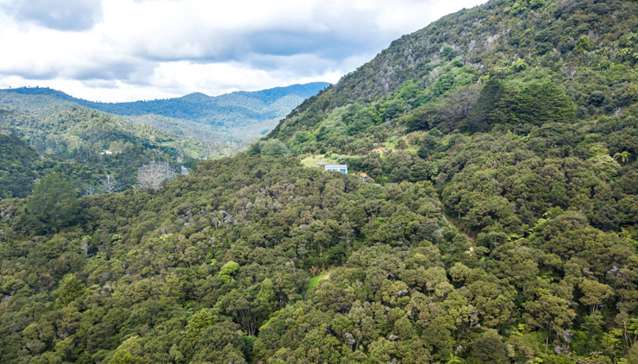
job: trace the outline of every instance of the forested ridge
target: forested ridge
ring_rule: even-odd
[[[156,191],[140,189],[84,197],[57,173],[40,179],[29,198],[0,201],[0,358],[7,363],[488,363],[638,363],[638,2],[626,0],[493,0],[482,6],[450,15],[422,30],[399,39],[369,63],[298,107],[266,138],[237,156],[199,163],[192,173],[172,180]],[[353,173],[344,176],[315,168],[318,160],[347,163]],[[33,159],[27,150],[15,158]]]
[[[24,124],[24,119],[44,119],[44,124],[53,124],[56,120],[61,124],[58,133],[68,132],[70,122],[80,122],[86,125],[96,121],[111,124],[116,121],[120,130],[149,140],[149,142],[171,147],[184,156],[198,159],[217,158],[233,154],[245,148],[273,129],[280,120],[307,98],[316,94],[327,87],[327,83],[318,82],[314,83],[292,85],[251,92],[240,91],[216,96],[209,96],[202,93],[193,93],[177,98],[115,103],[97,102],[76,98],[54,89],[39,87],[26,87],[0,90],[0,129],[13,129]],[[81,113],[77,112],[69,121],[68,115],[61,115],[60,111],[69,108],[92,111]],[[26,138],[33,137],[34,130],[20,128]],[[41,126],[43,120],[30,120],[30,124]],[[1,117],[4,109],[10,112]]]
[[[96,102],[75,98],[62,92],[48,88],[39,87],[7,89],[2,91],[24,95],[46,95],[59,99],[73,102],[82,106],[118,115],[153,115],[195,121],[200,123],[221,125],[246,124],[284,117],[291,108],[293,108],[306,98],[314,95],[330,85],[326,83],[316,82],[314,83],[292,85],[251,92],[241,91],[215,96],[209,96],[202,93],[194,93],[177,98],[113,103]]]
[[[136,182],[136,176],[139,168],[153,161],[165,161],[177,168],[183,165],[191,167],[193,158],[191,150],[198,147],[192,140],[177,138],[155,128],[131,123],[108,114],[42,95],[28,96],[14,95],[0,91],[0,151],[0,197],[25,197],[30,193],[33,182],[49,173],[56,172],[66,175],[83,195],[104,192],[107,179],[112,182],[109,191],[118,191],[133,186]]]
[[[190,168],[196,159],[217,158],[237,152],[273,128],[277,121],[307,97],[326,87],[324,82],[270,89],[256,92],[239,92],[213,97],[200,94],[193,94],[175,99],[125,103],[97,103],[75,98],[53,89],[36,87],[0,90],[0,167],[0,197],[24,197],[30,193],[34,181],[52,171],[67,175],[83,194],[118,191],[134,186],[139,169],[149,162],[168,161],[177,172],[183,167]]]

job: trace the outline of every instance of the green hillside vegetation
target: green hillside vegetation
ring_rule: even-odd
[[[123,167],[117,165],[113,168],[108,168],[98,163],[87,164],[71,159],[59,158],[53,155],[42,154],[38,153],[17,136],[0,134],[0,198],[25,197],[31,193],[34,182],[51,173],[58,173],[65,176],[84,194],[89,194],[97,192],[105,192],[103,184],[107,175],[111,175],[114,183],[113,190],[122,189],[128,186],[118,183],[111,171],[115,171]],[[125,172],[129,177],[130,183],[134,183],[134,172]]]
[[[265,139],[237,156],[199,163],[190,175],[175,179],[157,192],[136,190],[80,197],[58,175],[44,179],[29,199],[0,201],[0,357],[7,363],[93,362],[118,363],[473,363],[630,364],[638,362],[638,29],[638,2],[624,0],[494,0],[483,6],[450,15],[418,32],[402,37],[369,63],[296,109]],[[342,175],[308,167],[323,160],[346,162],[355,173]],[[68,202],[53,216],[42,213],[53,200],[46,187]]]
[[[194,93],[178,98],[115,103],[96,102],[75,98],[62,92],[47,88],[20,88],[3,90],[7,92],[23,95],[44,95],[71,102],[93,109],[118,115],[129,116],[154,115],[168,118],[194,121],[199,123],[235,127],[274,119],[278,120],[284,117],[295,107],[307,98],[315,95],[330,85],[322,82],[315,83],[299,84],[252,92],[241,91],[217,96],[209,96],[202,93]]]
[[[5,109],[0,115],[0,132],[12,135],[10,139],[5,138],[1,140],[2,147],[8,151],[0,157],[3,162],[0,183],[7,184],[0,193],[8,197],[21,197],[27,194],[34,179],[55,170],[69,177],[84,195],[100,191],[107,176],[115,181],[118,190],[135,185],[137,171],[143,165],[155,160],[169,161],[177,168],[181,165],[192,166],[192,159],[186,152],[193,144],[186,140],[177,140],[157,129],[146,126],[135,125],[107,114],[41,95],[18,95],[0,92],[0,104]]]
[[[252,92],[236,92],[213,97],[200,93],[193,93],[180,98],[116,103],[108,103],[94,102],[76,98],[56,90],[37,87],[0,90],[0,101],[10,107],[22,107],[31,112],[35,109],[57,107],[50,104],[67,105],[71,104],[120,116],[128,128],[134,127],[138,129],[145,127],[147,133],[160,133],[168,137],[188,156],[199,159],[216,158],[233,154],[257,140],[273,129],[281,119],[307,98],[316,95],[330,84],[318,82],[299,85],[294,85]]]
[[[31,185],[36,176],[36,171],[40,169],[37,163],[39,158],[36,152],[18,138],[6,135],[0,134],[0,197],[4,198],[14,196],[24,196],[31,191]]]

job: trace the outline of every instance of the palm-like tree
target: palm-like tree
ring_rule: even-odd
[[[631,154],[630,152],[625,150],[626,151],[619,152],[614,155],[614,158],[622,164],[626,164],[629,160],[631,156]]]

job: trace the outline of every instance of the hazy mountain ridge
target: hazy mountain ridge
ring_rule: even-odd
[[[193,159],[217,158],[235,153],[262,136],[274,127],[278,120],[300,103],[306,95],[314,94],[327,84],[318,83],[285,87],[255,92],[239,92],[212,98],[203,94],[192,94],[176,99],[116,104],[90,102],[72,97],[62,92],[47,88],[21,88],[0,90],[0,132],[18,137],[30,145],[45,163],[29,164],[35,169],[22,187],[9,175],[3,177],[11,187],[2,192],[6,197],[25,196],[35,178],[53,171],[64,171],[73,179],[83,193],[99,192],[104,178],[111,178],[118,183],[118,190],[132,186],[137,169],[151,160],[167,160],[177,168],[182,162],[191,167]],[[2,140],[8,148],[10,141]]]
[[[272,107],[282,98],[286,99],[294,98],[293,102],[288,101],[288,105],[297,104],[326,88],[330,84],[324,83],[310,83],[302,85],[294,85],[253,92],[236,92],[213,97],[200,93],[194,93],[178,98],[116,103],[104,103],[78,99],[59,91],[47,88],[22,88],[8,89],[3,91],[22,94],[41,95],[47,95],[69,101],[98,110],[119,115],[127,116],[156,115],[173,118],[182,119],[221,126],[231,126],[247,125],[253,122],[259,122],[283,117],[290,111],[279,107]]]

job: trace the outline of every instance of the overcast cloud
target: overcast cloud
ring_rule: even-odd
[[[99,101],[119,101],[180,96],[193,91],[214,95],[237,90],[254,90],[302,82],[319,81],[336,82],[341,76],[366,62],[400,35],[415,31],[446,14],[485,2],[481,0],[236,0],[229,1],[201,0],[0,0],[0,42],[3,48],[0,60],[0,87],[47,86],[62,90],[75,96]]]

